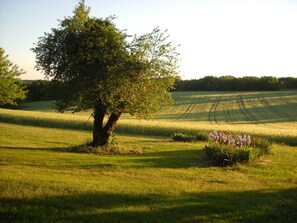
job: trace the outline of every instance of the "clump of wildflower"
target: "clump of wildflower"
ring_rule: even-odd
[[[215,164],[224,166],[229,165],[233,165],[233,164],[246,162],[257,158],[263,155],[268,153],[271,147],[271,143],[267,139],[263,138],[259,138],[255,137],[252,142],[250,135],[237,135],[237,137],[233,137],[232,135],[228,135],[226,131],[214,131],[209,134],[209,141],[208,145],[206,145],[204,149],[209,159]]]
[[[218,144],[224,144],[232,146],[245,147],[246,147],[250,146],[251,142],[251,138],[250,135],[237,135],[237,140],[236,140],[231,136],[233,135],[228,135],[227,133],[223,131],[217,132],[218,131],[214,131],[209,134],[209,141],[214,142]]]

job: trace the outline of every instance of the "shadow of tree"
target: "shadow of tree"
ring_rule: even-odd
[[[145,167],[166,168],[183,168],[198,167],[202,168],[211,166],[209,165],[211,164],[207,161],[206,156],[204,151],[200,149],[194,150],[179,150],[167,151],[148,153],[139,155],[136,159],[133,159],[133,162],[139,164],[139,167]]]
[[[53,196],[49,197],[25,199],[11,198],[2,199],[1,204],[1,221],[6,222],[218,222],[296,222],[297,216],[297,189],[286,189],[277,191],[252,191],[232,192],[228,191],[216,192],[184,193],[178,196],[173,197],[154,194],[138,194],[106,193],[102,192],[82,194],[73,194],[66,196]]]
[[[204,151],[197,148],[198,149],[178,150],[163,151],[157,152],[152,152],[136,154],[120,154],[116,156],[125,156],[125,161],[133,164],[132,167],[143,168],[151,167],[156,168],[188,168],[193,167],[204,168],[212,166],[208,160]],[[79,153],[72,150],[73,147],[44,148],[22,147],[8,146],[4,146],[3,149],[22,150],[37,151],[41,151],[60,152]],[[96,163],[95,165],[89,165],[88,168],[94,168],[107,167],[109,164],[107,163],[101,164]],[[75,163],[75,168],[77,168],[78,163]],[[58,159],[60,157],[54,157],[54,159]],[[102,156],[101,154],[96,156]],[[108,162],[108,159],[104,161]],[[112,166],[115,164],[110,164]]]

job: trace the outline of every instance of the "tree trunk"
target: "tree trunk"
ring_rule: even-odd
[[[105,115],[105,109],[100,108],[96,108],[94,114],[94,120],[93,135],[93,139],[92,146],[103,146],[107,144],[108,144],[111,134],[114,130],[117,122],[121,115],[121,113],[119,114],[111,114],[105,126],[103,126],[103,123]]]
[[[105,115],[105,109],[101,107],[96,107],[94,113],[94,118],[93,135],[93,139],[92,146],[100,146],[104,144],[103,139],[103,123]]]

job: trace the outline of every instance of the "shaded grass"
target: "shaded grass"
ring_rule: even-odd
[[[184,193],[182,197],[173,197],[153,195],[137,194],[107,193],[101,192],[59,196],[52,196],[44,198],[26,199],[9,199],[5,200],[6,205],[14,204],[15,208],[9,212],[3,212],[3,218],[13,221],[33,222],[40,221],[63,222],[166,222],[196,222],[213,221],[236,222],[284,222],[295,222],[297,217],[295,204],[297,192],[293,189],[270,191],[221,192]]]
[[[1,221],[6,222],[196,222],[203,221],[210,222],[214,221],[231,222],[295,222],[297,210],[297,181],[296,177],[297,169],[297,153],[296,148],[282,145],[274,145],[272,152],[269,156],[264,156],[262,160],[245,165],[221,168],[210,166],[202,149],[205,143],[181,143],[162,138],[146,137],[118,136],[118,143],[130,146],[140,146],[144,149],[142,154],[107,156],[66,152],[70,148],[85,142],[90,136],[88,132],[0,123],[0,209]]]
[[[32,102],[21,103],[20,108],[21,110],[32,111],[39,111],[54,112],[54,101],[36,101]]]

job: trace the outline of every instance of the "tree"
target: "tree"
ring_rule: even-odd
[[[57,104],[58,111],[70,110],[74,112],[92,109],[94,118],[93,137],[93,146],[101,146],[107,144],[119,118],[124,112],[142,118],[148,117],[168,105],[172,102],[169,90],[173,87],[177,73],[178,56],[176,49],[168,39],[166,32],[161,32],[157,27],[150,33],[140,36],[136,36],[129,42],[130,37],[123,31],[116,28],[113,18],[100,19],[89,16],[90,8],[85,6],[82,0],[75,8],[73,17],[68,17],[61,21],[59,27],[41,37],[33,50],[36,54],[36,67],[54,80],[62,83],[63,91]],[[104,119],[107,115],[108,119],[104,124]]]
[[[15,65],[11,62],[8,59],[8,55],[5,55],[5,52],[3,48],[0,48],[0,105],[17,105],[16,101],[19,99],[24,99],[26,96],[26,92],[25,87],[22,82],[18,79],[19,76],[24,73],[24,71],[19,69],[17,65]]]

